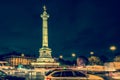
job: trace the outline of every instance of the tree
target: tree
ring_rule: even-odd
[[[100,60],[100,58],[96,56],[90,56],[92,57],[88,58],[90,65],[96,65],[101,63]]]
[[[88,59],[84,56],[79,56],[77,59],[77,66],[84,66],[82,67],[86,66],[87,62],[88,64]]]
[[[120,62],[120,54],[118,57],[117,55],[114,59],[115,62]]]

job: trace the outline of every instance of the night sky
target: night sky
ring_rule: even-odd
[[[96,55],[106,55],[110,53],[109,47],[112,45],[118,46],[116,52],[120,52],[120,0],[0,0],[0,54],[4,54],[12,51],[23,52],[24,54],[37,55],[39,54],[38,51],[41,46],[42,30],[41,32],[42,26],[42,19],[40,18],[40,14],[42,14],[43,10],[43,5],[45,4],[47,8],[47,11],[50,16],[48,24],[49,30],[49,47],[53,50],[52,55],[56,57],[60,56],[58,55],[62,55],[65,57],[71,57],[71,53],[76,53],[78,57],[80,55],[84,55],[88,56],[90,51],[94,51]]]

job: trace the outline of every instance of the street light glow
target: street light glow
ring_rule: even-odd
[[[93,53],[95,52],[90,52],[91,55],[95,54]]]
[[[72,57],[75,57],[77,55],[74,53],[72,53]]]
[[[62,59],[63,57],[64,56],[60,55],[59,58]]]
[[[110,46],[110,50],[115,51],[116,50],[116,46]]]

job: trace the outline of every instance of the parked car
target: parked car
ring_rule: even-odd
[[[19,77],[8,75],[4,72],[0,70],[0,80],[25,80],[25,78],[23,77]]]
[[[45,75],[45,76],[44,80],[105,80],[103,78],[95,75],[86,74],[81,72],[77,70],[65,69],[59,69],[61,70],[56,70],[48,71]]]

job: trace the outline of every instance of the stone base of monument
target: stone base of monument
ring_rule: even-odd
[[[56,61],[52,58],[38,58],[36,62],[32,62],[31,65],[36,68],[50,68],[59,67],[59,63],[55,62]]]

